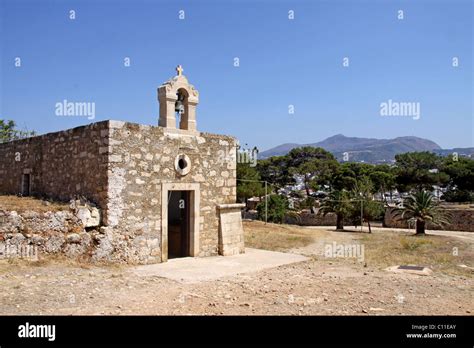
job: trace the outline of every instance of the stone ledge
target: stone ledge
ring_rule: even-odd
[[[196,130],[188,130],[177,128],[170,128],[162,127],[163,129],[163,134],[170,137],[178,137],[182,136],[197,137],[201,136],[200,132]]]
[[[234,203],[232,204],[217,204],[217,208],[221,210],[228,209],[240,209],[245,207],[245,204],[241,203]]]

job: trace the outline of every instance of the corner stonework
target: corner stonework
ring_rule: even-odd
[[[235,203],[237,204],[221,204],[217,206],[219,217],[219,239],[218,244],[219,250],[219,254],[225,256],[240,254],[245,252],[243,227],[241,217],[241,210],[246,204]]]

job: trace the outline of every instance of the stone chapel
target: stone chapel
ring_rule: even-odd
[[[215,255],[232,255],[244,252],[243,232],[240,212],[242,205],[236,203],[236,158],[237,140],[229,136],[205,133],[198,130],[196,121],[199,93],[183,74],[182,66],[178,66],[176,75],[158,87],[159,114],[158,127],[111,120],[99,122],[67,130],[0,144],[0,193],[31,195],[67,201],[76,197],[85,197],[99,208],[101,216],[101,238],[93,245],[92,258],[103,259],[145,264],[163,262],[175,257],[197,257]],[[17,153],[21,153],[21,161],[14,160]]]

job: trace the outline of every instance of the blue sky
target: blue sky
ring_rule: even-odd
[[[175,74],[176,64],[183,64],[184,73],[200,92],[200,103],[197,110],[197,129],[208,132],[234,135],[244,144],[264,150],[286,142],[311,143],[339,133],[349,136],[384,138],[413,135],[430,139],[445,148],[473,146],[473,5],[471,0],[347,1],[177,1],[144,0],[113,1],[109,0],[51,1],[0,0],[0,74],[0,119],[14,119],[20,126],[46,133],[89,123],[88,117],[60,117],[55,115],[55,104],[64,100],[75,102],[95,102],[97,120],[114,119],[147,124],[157,124],[158,110],[156,87]],[[418,120],[408,117],[381,117],[379,104],[388,100],[420,103],[421,115]],[[124,57],[130,57],[131,67],[124,67]],[[453,56],[459,59],[459,67],[452,67]],[[179,10],[185,10],[185,20],[178,19]],[[294,20],[288,20],[288,10],[294,10]],[[343,57],[349,57],[349,67],[343,67]],[[69,18],[70,9],[77,13],[74,21]],[[21,67],[15,67],[15,57],[21,58]],[[403,10],[404,20],[397,19],[399,9]],[[234,57],[239,57],[240,67],[234,67]],[[289,105],[294,105],[294,114],[289,114]]]

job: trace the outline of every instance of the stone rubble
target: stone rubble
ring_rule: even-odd
[[[61,253],[71,257],[91,257],[94,242],[101,233],[99,229],[100,223],[100,210],[88,201],[80,200],[71,200],[69,210],[49,211],[43,213],[27,210],[23,212],[0,210],[0,258],[21,257],[30,257],[34,255]],[[104,258],[108,253],[104,253],[103,246],[94,251]],[[33,250],[31,254],[23,255],[22,250]],[[98,243],[100,246],[107,243]]]

